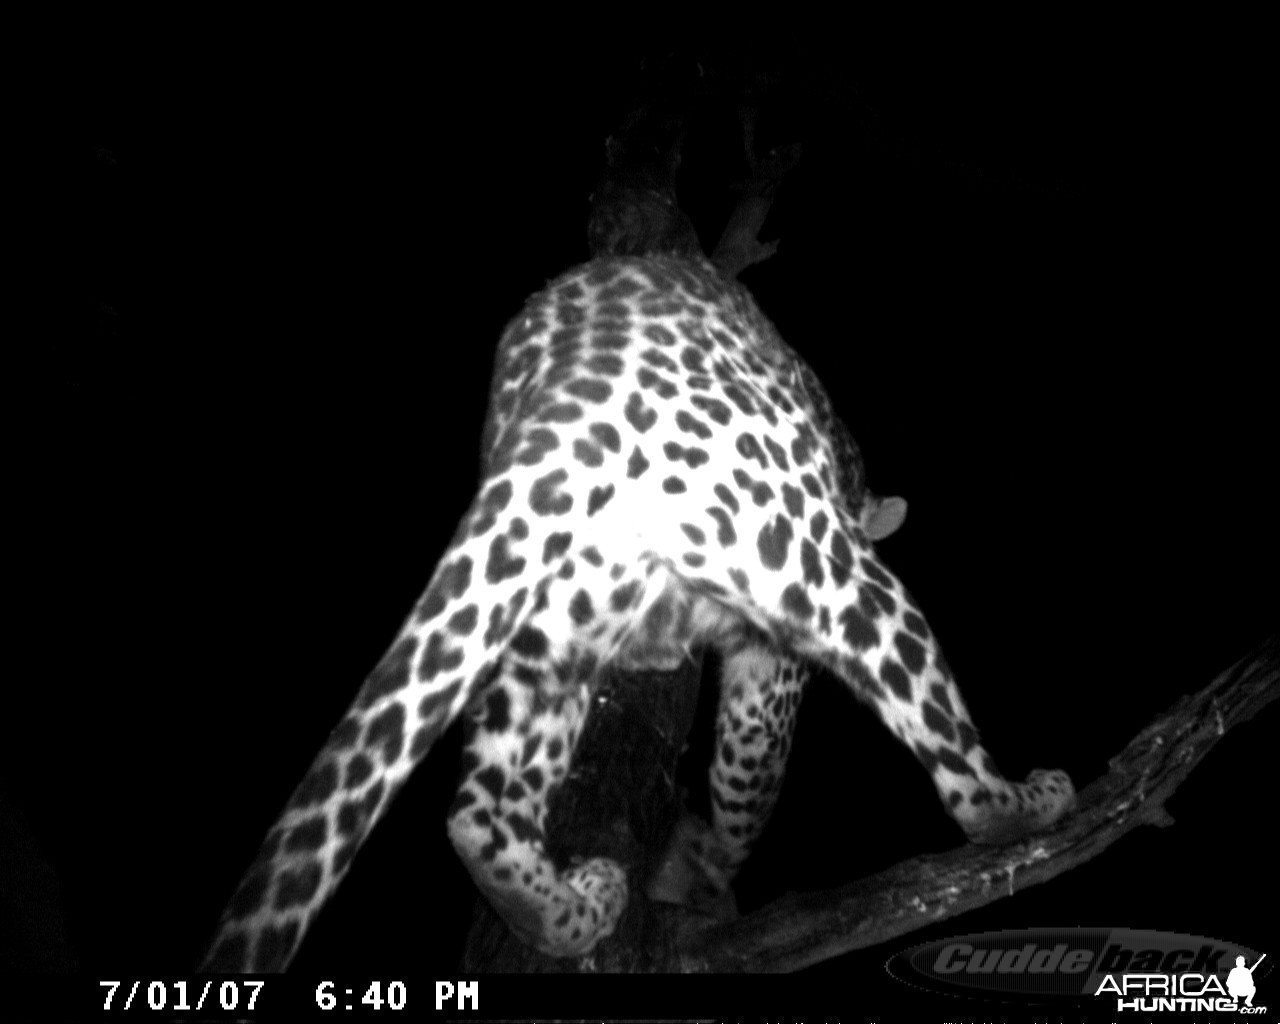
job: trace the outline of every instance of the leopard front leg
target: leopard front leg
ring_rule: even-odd
[[[554,957],[585,955],[614,930],[628,898],[625,869],[612,860],[597,857],[558,871],[546,854],[544,829],[548,792],[564,779],[587,709],[587,689],[542,685],[529,665],[509,666],[488,686],[483,702],[473,713],[472,730],[464,760],[464,778],[449,818],[449,836],[473,878],[508,925],[523,941]]]
[[[808,668],[760,639],[741,643],[723,651],[715,748],[710,773],[711,827],[688,815],[679,824],[649,891],[650,898],[711,909],[716,895],[726,892],[771,816],[779,794]]]
[[[721,689],[716,728],[716,744],[710,774],[712,825],[717,857],[727,885],[737,873],[772,814],[781,786],[808,667],[761,641],[750,642],[724,655],[721,676]]]

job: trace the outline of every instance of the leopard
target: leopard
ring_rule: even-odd
[[[603,668],[669,672],[711,650],[720,669],[708,821],[698,836],[698,856],[715,888],[729,887],[776,806],[802,694],[815,669],[829,672],[870,708],[931,776],[942,805],[971,841],[992,844],[1016,841],[1053,826],[1074,807],[1075,791],[1065,771],[1036,769],[1022,782],[1007,781],[983,746],[932,629],[908,591],[877,555],[875,544],[901,526],[907,504],[869,492],[861,455],[814,371],[782,338],[745,286],[702,257],[654,254],[597,257],[557,278],[530,298],[499,338],[483,432],[481,483],[421,596],[288,801],[222,914],[201,969],[221,973],[283,971],[407,778],[455,720],[468,723],[458,795],[447,815],[447,834],[478,889],[519,939],[553,957],[587,957],[614,932],[630,898],[627,870],[610,857],[581,855],[559,865],[548,856],[547,802],[567,777]]]

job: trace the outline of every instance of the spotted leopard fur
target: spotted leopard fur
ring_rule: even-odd
[[[722,652],[721,700],[711,784],[710,863],[727,885],[769,815],[784,769],[796,709],[810,665],[826,666],[869,704],[930,773],[945,807],[972,839],[994,842],[1047,826],[1071,808],[1074,790],[1064,773],[1037,771],[1024,784],[1005,781],[983,749],[929,626],[905,589],[877,557],[872,543],[897,523],[866,490],[860,456],[811,370],[782,340],[745,290],[701,261],[673,258],[604,258],[570,272],[533,297],[500,340],[484,437],[482,482],[421,599],[294,794],[223,915],[204,968],[225,971],[282,969],[399,787],[451,722],[465,714],[474,722],[448,833],[476,882],[517,935],[553,956],[585,954],[612,932],[628,900],[628,879],[618,863],[598,857],[560,867],[547,859],[544,829],[548,794],[565,778],[602,664],[669,670],[706,645]]]

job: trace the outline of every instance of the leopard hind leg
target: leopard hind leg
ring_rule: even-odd
[[[798,646],[836,672],[928,770],[945,807],[973,842],[1008,843],[1050,826],[1075,807],[1074,787],[1065,772],[1036,769],[1022,783],[1006,780],[982,745],[936,638],[906,589],[876,558],[871,546],[853,541],[832,558],[830,575],[839,585],[816,617],[818,628],[802,635]]]
[[[548,795],[565,777],[589,707],[590,689],[585,686],[547,686],[544,674],[552,671],[549,662],[510,658],[473,711],[460,788],[448,820],[449,837],[477,885],[513,931],[528,944],[549,955],[563,957],[585,954],[612,932],[627,902],[626,871],[612,859],[595,857],[558,870],[548,855],[545,831]]]
[[[449,819],[449,837],[478,886],[514,932],[528,944],[553,957],[584,956],[613,931],[629,900],[625,868],[609,857],[591,857],[558,868],[549,855],[546,828],[549,797],[566,777],[589,711],[601,665],[613,657],[634,630],[640,609],[656,594],[642,565],[615,563],[607,568],[589,544],[584,556],[563,563],[574,571],[558,574],[538,596],[534,610],[506,644],[497,674],[472,700],[462,783]]]
[[[778,514],[754,531],[762,563],[747,574],[706,544],[698,552],[708,552],[699,578],[683,573],[684,585],[762,632],[791,657],[817,662],[844,681],[926,768],[946,809],[974,842],[1004,843],[1048,827],[1072,810],[1076,795],[1065,772],[1036,769],[1022,783],[1006,780],[982,745],[933,632],[905,588],[877,558],[867,532],[856,525],[844,526],[838,508],[817,508],[808,522],[794,527]],[[738,527],[750,537],[747,505],[741,505]],[[803,528],[798,558],[789,542]]]

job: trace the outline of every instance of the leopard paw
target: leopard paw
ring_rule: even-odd
[[[1007,783],[1009,800],[1005,801],[990,800],[986,803],[987,813],[973,821],[964,823],[970,841],[991,845],[1014,842],[1051,826],[1071,811],[1076,803],[1075,790],[1069,776],[1064,771],[1037,769],[1030,772],[1024,783]]]
[[[721,920],[730,920],[738,916],[737,907],[730,888],[731,877],[726,857],[716,841],[713,830],[700,817],[686,813],[677,824],[657,867],[651,876],[646,891],[651,901],[677,904]]]

